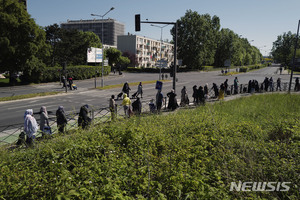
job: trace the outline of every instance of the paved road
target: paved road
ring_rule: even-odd
[[[34,112],[38,112],[41,106],[46,106],[48,111],[55,113],[57,107],[61,105],[64,106],[67,113],[79,111],[80,106],[87,104],[96,108],[108,106],[108,100],[112,94],[117,95],[121,90],[121,88],[105,90],[92,89],[94,86],[94,80],[75,81],[79,89],[76,91],[71,91],[57,95],[51,96],[20,100],[9,102],[0,102],[0,108],[2,112],[0,114],[0,127],[15,124],[22,124],[24,111],[29,108],[33,108]],[[176,87],[178,96],[180,96],[180,91],[183,86],[186,86],[190,98],[192,95],[192,87],[195,85],[199,86],[208,83],[210,88],[213,82],[217,83],[219,85],[227,79],[229,80],[229,84],[233,84],[234,76],[220,76],[220,71],[216,71],[212,72],[195,72],[179,73],[177,74],[178,80]],[[278,77],[281,77],[283,82],[289,82],[289,75],[285,74],[281,75],[275,74],[279,66],[273,66],[251,72],[235,75],[238,77],[240,84],[246,84],[251,79],[255,79],[262,82],[266,76],[271,78],[271,75],[275,81]],[[0,88],[0,93],[3,95],[17,95],[27,93],[32,93],[44,91],[64,91],[58,83],[53,83],[49,84],[44,84],[28,86],[21,86],[10,88]],[[105,85],[118,84],[126,82],[124,81],[134,82],[150,80],[155,80],[158,78],[158,74],[134,73],[125,73],[122,76],[112,75],[105,79]],[[143,86],[144,95],[143,102],[149,102],[150,99],[155,97],[156,91],[154,88],[156,84],[148,84]],[[172,81],[164,83],[163,88],[164,95],[172,89]],[[137,90],[137,86],[132,86],[131,94]],[[96,81],[99,85],[101,83],[100,78]],[[116,103],[121,104],[121,100]],[[35,117],[39,120],[39,115]]]

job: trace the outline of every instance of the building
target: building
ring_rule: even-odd
[[[93,32],[97,35],[98,35],[102,42],[102,43],[106,45],[117,46],[117,36],[120,35],[124,35],[125,25],[113,19],[108,18],[110,19],[103,19],[105,20],[100,19],[86,20],[69,20],[65,23],[61,23],[61,28],[68,29],[75,29],[81,31],[88,31]],[[102,24],[103,26],[103,33],[104,41],[102,38]]]
[[[135,55],[137,63],[136,67],[152,67],[156,66],[158,60],[165,60],[167,64],[166,68],[167,67],[169,67],[173,61],[174,58],[173,53],[174,49],[174,45],[166,42],[162,42],[162,44],[160,40],[151,39],[149,38],[136,35],[132,35],[128,34],[130,35],[122,35],[118,36],[117,48],[124,53],[124,52],[128,52]]]

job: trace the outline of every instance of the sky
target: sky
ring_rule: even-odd
[[[27,11],[39,26],[48,26],[56,23],[59,24],[68,21],[66,20],[94,19],[92,14],[104,15],[112,7],[116,8],[107,14],[104,18],[111,18],[125,24],[125,34],[129,33],[160,40],[161,36],[161,29],[163,32],[162,36],[163,40],[173,40],[170,33],[171,25],[161,28],[152,26],[149,24],[141,24],[141,32],[135,32],[135,14],[141,14],[141,21],[147,21],[174,22],[184,16],[187,10],[197,11],[200,15],[204,14],[217,15],[220,19],[221,28],[228,28],[244,38],[247,38],[250,43],[258,48],[264,56],[269,54],[272,48],[274,40],[275,42],[278,36],[289,31],[293,33],[297,32],[298,21],[300,20],[300,0],[146,0],[51,0],[27,0]]]

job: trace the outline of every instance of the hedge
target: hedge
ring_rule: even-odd
[[[71,77],[75,80],[80,80],[87,79],[91,78],[95,76],[95,71],[97,71],[97,75],[98,77],[101,76],[102,68],[102,66],[97,66],[95,70],[95,66],[91,66],[81,65],[79,66],[68,66],[66,69],[66,75],[67,77]],[[41,76],[42,74],[42,78],[41,82],[48,82],[59,81],[60,79],[60,73],[62,72],[62,68],[60,67],[48,67],[43,70]],[[106,75],[110,73],[111,69],[111,67],[109,66],[104,66],[104,75]]]

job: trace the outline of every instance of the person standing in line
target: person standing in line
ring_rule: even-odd
[[[64,133],[65,132],[65,128],[67,123],[67,119],[64,111],[64,107],[63,106],[59,106],[57,112],[56,110],[57,124],[58,130],[60,133]]]
[[[156,109],[156,107],[154,103],[154,99],[151,99],[148,105],[149,105],[149,107],[150,113],[154,113]]]
[[[127,94],[128,99],[129,97],[129,91],[131,90],[129,86],[128,81],[126,81],[123,86],[123,90],[122,88],[123,93]]]
[[[89,107],[86,103],[86,105],[81,106],[78,119],[78,126],[81,127],[83,128],[81,129],[86,129],[90,123],[91,122],[91,118],[88,117],[88,109]]]
[[[168,105],[168,109],[171,109],[173,111],[178,107],[177,100],[176,101],[176,96],[177,96],[174,90],[172,88],[171,92],[167,93],[167,95],[169,99]]]
[[[130,109],[131,101],[129,97],[126,95],[128,94],[124,94],[123,96],[123,100],[121,105],[123,105],[125,116],[126,117],[128,117],[129,119],[130,115]]]
[[[181,101],[180,105],[182,106],[186,106],[184,105],[188,104],[187,99],[187,91],[185,86],[184,85],[181,91]]]
[[[158,90],[157,94],[156,95],[156,107],[159,114],[161,109],[164,99],[162,98],[164,98],[162,93],[161,90]]]
[[[224,85],[224,91],[225,95],[227,95],[228,87],[228,79],[226,79],[223,85]]]
[[[195,84],[193,87],[193,93],[192,98],[193,96],[193,102],[196,103],[198,102],[198,92],[197,87]]]
[[[218,98],[219,100],[223,100],[224,98],[224,94],[225,88],[223,82],[220,86],[220,90]]]
[[[277,84],[276,91],[278,91],[278,88],[280,92],[281,90],[281,78],[278,78],[277,80]]]
[[[112,95],[109,101],[109,107],[111,114],[111,120],[114,121],[116,116],[116,111],[117,111],[115,102],[114,98],[116,97],[113,95]]]
[[[273,92],[274,90],[273,84],[273,80],[272,76],[269,80],[269,84],[270,92]]]
[[[234,94],[238,94],[238,88],[239,82],[237,77],[235,77],[234,82]]]
[[[297,77],[295,81],[295,86],[294,91],[300,91],[299,77]]]
[[[36,133],[38,129],[38,125],[35,118],[33,116],[33,111],[32,109],[28,109],[25,111],[24,118],[24,131],[26,134],[27,135],[26,142],[29,145],[27,146],[32,146],[34,142],[35,137],[35,133]]]
[[[141,98],[143,98],[142,95],[143,95],[143,91],[142,82],[140,82],[138,86],[138,88],[137,92],[136,97],[139,95],[141,95]]]
[[[198,93],[199,100],[200,104],[204,105],[205,103],[205,96],[204,91],[202,86],[199,86]]]
[[[136,98],[136,99],[132,104],[133,113],[137,115],[140,115],[142,110],[142,104],[139,97]]]
[[[266,76],[263,83],[264,83],[264,88],[267,93],[269,86],[269,80]]]
[[[209,98],[208,89],[208,83],[206,83],[204,87],[204,95],[205,99],[208,99]]]
[[[215,94],[215,98],[217,98],[219,95],[219,91],[218,87],[216,83],[213,83],[213,85],[212,89],[213,89]]]
[[[49,124],[48,113],[45,106],[42,106],[40,109],[40,130],[42,131],[42,135],[46,134],[45,133],[44,129],[46,126],[50,127]]]

